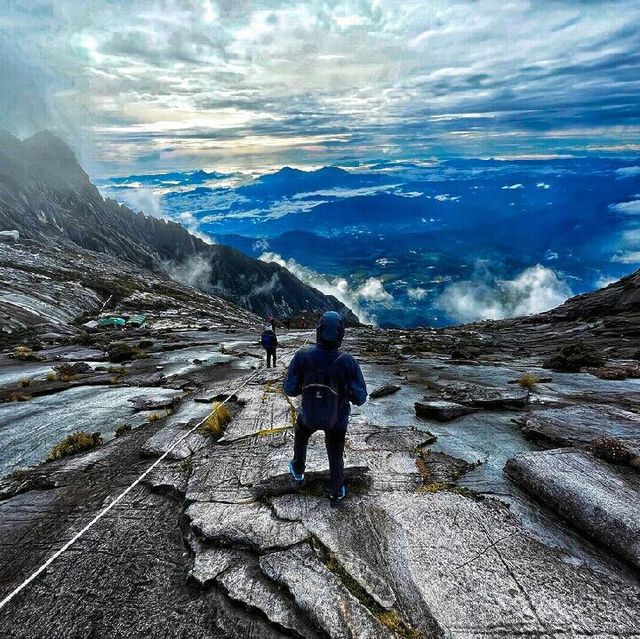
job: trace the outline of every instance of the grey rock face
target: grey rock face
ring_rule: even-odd
[[[587,453],[571,449],[556,449],[548,451],[524,453],[507,462],[506,471],[515,481],[585,533],[610,549],[613,553],[625,558],[640,569],[640,477],[632,471],[624,473],[622,469],[613,470],[611,466]]]
[[[266,555],[260,559],[260,567],[266,576],[276,582],[286,586],[300,608],[306,612],[325,633],[337,639],[353,639],[357,637],[365,639],[390,639],[395,636],[361,604],[347,589],[344,584],[323,565],[309,546],[304,545],[287,550]]]
[[[214,583],[225,591],[230,598],[246,606],[258,610],[267,616],[270,622],[295,634],[312,639],[320,636],[292,599],[283,592],[282,588],[264,575],[259,566],[259,558],[247,552],[224,548],[206,548],[198,550],[190,576],[202,586],[207,587]]]
[[[310,440],[305,488],[294,486],[287,473],[297,404],[282,395],[282,369],[261,371],[242,389],[260,354],[253,329],[230,337],[220,331],[179,330],[185,317],[173,306],[153,318],[173,331],[153,329],[151,355],[119,369],[118,384],[77,393],[76,414],[99,401],[110,430],[113,396],[141,424],[93,452],[48,464],[0,481],[0,572],[3,591],[13,586],[152,463],[211,410],[210,402],[236,394],[227,404],[233,417],[220,440],[195,431],[104,519],[0,614],[0,623],[7,636],[120,636],[258,637],[305,636],[488,639],[510,637],[638,637],[640,587],[628,554],[618,562],[597,547],[614,541],[593,532],[594,546],[552,511],[566,504],[614,530],[629,527],[620,543],[634,549],[637,495],[627,498],[619,481],[636,491],[632,470],[613,467],[587,456],[595,466],[547,460],[531,474],[531,493],[546,485],[554,488],[539,506],[501,472],[506,459],[537,445],[524,439],[510,412],[472,410],[460,423],[430,423],[431,435],[416,418],[412,404],[427,392],[470,410],[462,401],[481,399],[528,370],[528,364],[452,366],[442,359],[398,363],[399,355],[370,361],[382,331],[359,328],[349,332],[345,346],[362,357],[367,380],[373,388],[386,384],[394,372],[409,377],[401,392],[355,410],[344,446],[348,496],[340,508],[331,508],[324,494],[329,476],[323,433],[316,433]],[[590,421],[608,429],[632,426],[634,383],[560,374],[532,394],[525,419],[554,417],[558,432],[574,423],[575,446],[590,438]],[[156,423],[135,412],[130,398],[163,394],[183,397],[175,412]],[[39,363],[0,359],[0,371],[16,384],[24,370],[37,377]],[[293,333],[281,352],[285,363],[305,336]],[[153,380],[184,391],[147,387],[158,365],[169,378]],[[14,421],[29,404],[5,405]],[[524,502],[535,508],[537,528],[524,515]],[[224,358],[213,347],[225,341]],[[206,322],[226,321],[221,313]]]
[[[185,512],[191,526],[198,536],[209,542],[227,544],[239,547],[251,547],[263,552],[266,549],[291,546],[303,541],[309,536],[305,528],[296,522],[283,522],[278,520],[267,506],[259,503],[243,504],[226,504],[218,502],[192,504]]]
[[[473,409],[454,402],[439,400],[433,401],[417,402],[414,404],[416,415],[419,417],[441,421],[450,421],[462,416],[472,413]]]
[[[370,399],[375,399],[387,396],[395,393],[399,391],[401,387],[397,385],[389,384],[380,387],[372,391],[369,395]]]
[[[416,631],[425,636],[477,637],[488,636],[544,635],[554,628],[573,628],[576,636],[587,636],[592,629],[612,633],[633,628],[633,599],[640,591],[624,579],[601,575],[588,567],[572,565],[559,550],[547,547],[524,529],[502,504],[491,500],[479,501],[438,487],[462,470],[447,456],[419,454],[432,439],[419,431],[380,428],[372,425],[351,425],[347,438],[345,459],[347,476],[364,478],[350,485],[350,496],[343,508],[331,509],[316,487],[327,480],[325,453],[321,433],[312,437],[308,455],[308,486],[299,490],[286,481],[286,465],[291,454],[292,434],[289,428],[274,429],[280,418],[271,421],[270,415],[284,415],[286,402],[278,392],[264,392],[263,387],[253,384],[243,391],[245,407],[237,416],[229,438],[218,443],[214,455],[203,449],[195,455],[187,493],[191,533],[206,546],[194,546],[198,578],[202,583],[218,581],[219,560],[201,556],[213,544],[249,553],[231,558],[232,571],[252,570],[257,555],[262,578],[284,586],[298,609],[331,636],[389,636],[391,619],[407,632]],[[263,606],[266,599],[255,598],[252,605]],[[263,418],[256,416],[256,403]]]

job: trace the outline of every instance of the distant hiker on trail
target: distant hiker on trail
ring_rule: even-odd
[[[261,336],[261,344],[266,352],[266,363],[268,369],[273,365],[275,368],[276,364],[276,351],[278,343],[276,334],[270,324],[265,326]]]
[[[310,436],[317,430],[324,430],[330,470],[329,496],[331,505],[335,506],[345,498],[343,453],[351,402],[359,406],[365,403],[367,396],[366,385],[359,365],[352,355],[338,350],[344,337],[344,321],[338,313],[331,311],[324,314],[316,330],[316,345],[303,348],[297,352],[290,363],[284,385],[284,391],[289,396],[302,396],[301,406],[294,432],[294,456],[289,465],[289,471],[298,485],[304,485],[307,446]]]

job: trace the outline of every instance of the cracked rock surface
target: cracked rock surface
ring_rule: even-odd
[[[346,346],[360,356],[372,389],[403,377],[402,390],[354,411],[344,447],[348,497],[341,507],[331,508],[324,494],[328,480],[328,465],[322,432],[310,437],[305,488],[293,485],[288,474],[297,404],[282,394],[283,368],[254,371],[260,353],[249,336],[238,335],[227,361],[179,368],[162,391],[130,389],[125,398],[141,398],[182,396],[177,407],[88,453],[53,462],[6,478],[0,485],[1,592],[14,587],[212,410],[212,402],[226,400],[232,419],[218,436],[197,429],[177,447],[119,504],[0,613],[3,637],[155,636],[160,637],[353,637],[478,639],[513,637],[639,637],[640,592],[637,557],[637,470],[609,465],[580,450],[603,432],[589,413],[612,415],[609,434],[635,438],[636,414],[618,399],[632,396],[630,383],[561,375],[530,393],[506,386],[521,372],[508,365],[448,365],[445,360],[410,359],[401,368],[393,352],[370,359],[371,338],[368,332],[356,332]],[[172,362],[191,357],[194,347],[205,351],[218,336],[191,332],[160,342],[152,360],[133,363],[131,377],[148,380],[167,351]],[[543,450],[521,430],[524,424],[572,424],[570,449]],[[467,414],[448,422],[416,416],[413,405],[427,395],[432,403],[454,402]],[[279,357],[287,362],[305,334],[284,335]],[[603,403],[585,408],[585,394],[598,392]],[[556,445],[550,435],[542,445]]]

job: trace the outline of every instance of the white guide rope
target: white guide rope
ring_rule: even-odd
[[[42,573],[59,557],[74,544],[91,528],[111,510],[126,497],[128,493],[132,490],[181,443],[203,424],[208,415],[180,437],[130,485],[102,510],[96,514],[92,520],[88,523],[26,579],[0,601],[0,610],[6,606],[11,600]],[[245,380],[241,385],[228,395],[220,404],[221,407],[243,388],[265,368],[264,364]],[[314,328],[307,336],[299,350],[304,347],[315,330]]]

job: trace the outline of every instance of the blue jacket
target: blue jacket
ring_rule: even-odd
[[[328,312],[323,315],[316,332],[316,345],[307,347],[300,350],[295,354],[288,368],[287,375],[284,382],[284,392],[289,396],[298,396],[302,393],[302,389],[305,371],[313,370],[317,367],[325,368],[340,355],[335,367],[336,381],[336,386],[342,389],[339,397],[340,415],[338,422],[335,426],[335,430],[346,430],[350,411],[350,402],[359,406],[365,403],[367,396],[367,387],[360,368],[355,358],[351,354],[338,352],[344,333],[344,324],[340,315],[335,312]],[[301,410],[300,418],[304,425],[305,417]],[[339,379],[343,384],[338,383]]]

